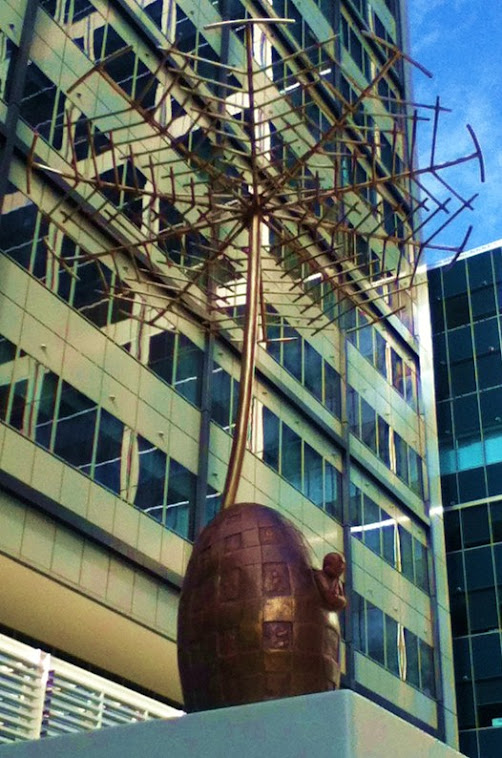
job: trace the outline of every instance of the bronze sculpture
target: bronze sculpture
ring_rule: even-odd
[[[315,570],[314,574],[316,582],[322,601],[326,608],[332,611],[341,611],[346,607],[347,603],[341,577],[345,569],[345,559],[340,553],[329,553],[324,557],[322,570]]]
[[[239,504],[220,512],[204,530],[197,541],[188,567],[179,606],[178,655],[186,710],[195,711],[333,689],[340,685],[340,635],[337,616],[332,610],[340,610],[346,605],[340,575],[344,565],[343,557],[333,552],[326,556],[322,570],[311,569],[308,551],[302,536],[291,523],[275,510],[255,504]]]
[[[78,223],[74,195],[79,191],[86,216],[113,238],[114,246],[81,254],[112,259],[119,283],[110,287],[102,277],[109,296],[134,305],[141,330],[149,324],[175,330],[177,312],[193,314],[200,326],[242,346],[238,409],[223,497],[223,509],[195,543],[182,594],[179,615],[179,660],[187,711],[335,688],[340,683],[339,632],[336,616],[346,602],[340,577],[345,563],[339,554],[328,553],[321,570],[313,571],[301,534],[275,510],[254,504],[235,505],[248,437],[257,343],[272,343],[276,313],[309,336],[329,327],[357,306],[371,323],[402,309],[400,297],[422,282],[419,266],[425,248],[442,250],[435,236],[474,200],[456,192],[442,175],[457,164],[474,160],[483,168],[481,151],[472,130],[473,152],[460,159],[440,162],[435,154],[441,105],[432,106],[432,145],[429,163],[420,169],[415,163],[416,137],[423,107],[406,101],[387,83],[393,70],[410,61],[397,47],[367,32],[378,52],[372,63],[371,79],[363,86],[344,67],[333,38],[292,54],[279,63],[256,60],[253,28],[289,23],[289,19],[250,18],[209,25],[207,32],[228,24],[244,27],[243,62],[214,64],[169,45],[141,94],[133,98],[108,74],[106,59],[95,64],[67,90],[77,98],[93,87],[91,76],[104,80],[124,106],[86,118],[90,157],[80,161],[78,146],[80,119],[66,123],[69,154],[54,167],[38,160],[36,136],[28,160],[27,185],[30,192],[33,169],[52,174],[64,194],[48,214],[56,228]],[[424,187],[423,174],[433,177],[450,196],[447,200]],[[127,198],[129,225],[119,212],[120,198]],[[155,91],[155,105],[145,109],[142,98]],[[348,92],[338,87],[337,71],[343,71]],[[102,156],[113,171],[99,173]],[[458,248],[445,250],[457,256],[466,244],[467,236]],[[64,268],[68,261],[51,250]],[[312,121],[311,110],[323,118]]]

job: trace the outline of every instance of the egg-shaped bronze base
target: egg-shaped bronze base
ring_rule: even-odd
[[[274,509],[255,504],[240,504],[220,512],[201,534],[195,545],[187,570],[179,606],[178,629],[178,658],[186,710],[190,712],[334,689],[340,685],[339,650],[340,635],[337,616],[323,607],[305,543],[297,529]]]

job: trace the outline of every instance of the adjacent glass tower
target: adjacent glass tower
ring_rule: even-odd
[[[500,241],[483,249],[467,253],[451,268],[439,268],[429,273],[430,303],[433,323],[438,433],[439,438],[446,546],[452,615],[452,626],[461,751],[474,758],[496,758],[502,751],[502,653],[501,645],[502,613],[502,351],[501,347],[502,307],[502,250]]]
[[[0,620],[4,633],[34,640],[40,647],[72,658],[181,706],[176,660],[176,602],[194,537],[219,506],[235,419],[240,360],[232,332],[209,332],[200,303],[186,304],[158,320],[148,309],[169,297],[169,291],[151,275],[132,283],[127,259],[106,254],[139,234],[145,213],[164,214],[172,223],[180,209],[130,203],[106,181],[149,182],[130,167],[127,151],[109,143],[106,123],[92,135],[97,151],[89,149],[88,118],[124,111],[138,97],[146,114],[171,73],[158,65],[168,40],[214,63],[243,49],[240,30],[207,35],[206,24],[247,15],[289,17],[297,22],[262,36],[275,61],[336,34],[338,53],[352,79],[337,82],[348,102],[355,102],[371,76],[378,52],[363,30],[369,27],[387,41],[403,45],[404,5],[396,0],[299,1],[205,0],[0,0],[0,125],[2,130],[0,260],[0,569],[4,578]],[[426,287],[404,291],[382,282],[374,319],[322,293],[323,282],[313,281],[331,324],[319,335],[304,330],[295,298],[305,282],[293,278],[285,253],[280,304],[275,306],[274,340],[258,348],[252,423],[239,498],[279,508],[303,531],[317,564],[332,549],[346,553],[349,609],[344,620],[343,683],[455,746],[456,714],[440,497]],[[71,165],[87,161],[103,182],[97,190],[63,179]],[[380,93],[383,119],[393,91],[406,99],[404,72],[385,79]],[[196,276],[198,251],[188,247],[168,251],[190,276]],[[377,213],[398,223],[392,210],[398,201],[382,190]],[[60,170],[49,176],[33,168],[33,137],[37,134],[36,159]],[[3,732],[6,717],[0,704],[0,740],[17,739],[15,723]],[[382,131],[378,160],[392,163],[391,144]],[[222,284],[235,283],[238,276],[230,261],[220,270]],[[98,85],[85,81],[86,72],[105,58]],[[187,121],[178,137],[192,147],[195,131]],[[239,298],[229,305],[229,318],[239,317]],[[160,104],[169,116],[177,103],[165,100]],[[364,163],[352,155],[352,164],[364,172]],[[123,133],[133,127],[123,115]],[[367,119],[361,128],[379,128]],[[158,84],[145,88],[154,73]]]

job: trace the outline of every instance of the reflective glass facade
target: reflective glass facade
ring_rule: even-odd
[[[439,268],[429,273],[429,288],[434,337],[437,412],[445,527],[461,750],[474,758],[494,758],[502,752],[502,654],[501,650],[502,610],[502,396],[501,330],[502,282],[502,248],[496,244],[491,248],[477,254],[467,254],[451,268]]]
[[[239,345],[230,331],[208,332],[198,302],[157,318],[152,305],[169,296],[154,277],[132,283],[127,259],[105,253],[140,233],[147,215],[160,225],[182,219],[181,209],[162,200],[149,206],[108,185],[110,177],[148,188],[151,177],[132,167],[125,152],[112,150],[109,135],[94,124],[93,150],[89,147],[88,119],[135,100],[145,113],[155,104],[169,117],[181,115],[179,142],[203,154],[208,147],[186,118],[187,109],[172,95],[163,100],[163,70],[159,69],[159,49],[174,39],[180,49],[198,53],[192,65],[211,79],[217,61],[242,53],[243,30],[208,35],[204,26],[218,19],[268,15],[287,16],[297,22],[259,41],[278,68],[288,71],[284,56],[336,34],[339,53],[351,73],[337,84],[351,104],[370,78],[378,52],[362,30],[369,27],[386,40],[402,45],[404,4],[396,0],[327,2],[207,0],[40,1],[0,0],[0,116],[6,139],[2,154],[0,248],[0,496],[4,529],[0,531],[0,557],[15,582],[27,584],[26,604],[16,602],[15,588],[0,615],[0,623],[104,670],[177,705],[181,700],[175,653],[177,599],[194,537],[219,508],[236,417],[240,368]],[[304,330],[294,299],[304,284],[290,275],[293,253],[277,248],[287,286],[281,303],[267,304],[272,321],[269,343],[259,345],[250,429],[238,499],[277,507],[301,529],[311,547],[316,567],[329,550],[344,551],[349,567],[345,583],[352,600],[344,617],[343,683],[454,745],[456,730],[455,698],[451,688],[451,651],[441,519],[431,506],[439,501],[432,393],[422,378],[432,363],[422,331],[426,306],[423,286],[406,293],[381,284],[382,306],[373,324],[358,308],[346,309],[320,279],[309,282],[308,293],[329,325],[321,334]],[[30,168],[33,134],[38,133],[36,156],[51,166],[85,161],[94,166],[102,186],[89,194],[83,185],[71,187]],[[207,242],[195,230],[184,246],[165,238],[161,251],[194,278]],[[391,196],[382,191],[380,209],[390,235],[403,233]],[[309,129],[318,129],[335,114],[332,103],[309,110]],[[384,166],[400,160],[382,129],[378,156]],[[391,91],[405,93],[404,77],[394,75],[380,82],[382,103]],[[240,276],[231,260],[219,263],[222,286],[236,286]],[[102,60],[99,86],[79,89],[75,82]],[[68,592],[76,609],[54,624],[52,611]],[[236,296],[225,305],[233,329],[239,328],[243,305]],[[287,164],[293,149],[275,132],[274,147]],[[367,246],[368,272],[378,272],[378,254]],[[364,172],[362,162],[346,160],[343,171]],[[362,112],[363,128],[376,128]],[[70,116],[76,134],[67,139]],[[91,627],[85,634],[80,619],[87,618]]]

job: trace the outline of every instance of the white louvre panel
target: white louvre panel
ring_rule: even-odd
[[[171,718],[183,715],[182,711],[175,709],[43,652],[0,634],[0,744],[27,739],[85,731],[155,718]]]
[[[99,728],[100,724],[101,702],[101,693],[83,685],[67,677],[60,675],[53,668],[49,673],[45,692],[44,709],[41,732],[41,736],[55,736],[68,733],[84,731]],[[53,658],[52,663],[56,663]]]
[[[105,696],[103,705],[102,722],[102,726],[110,726],[139,721],[143,721],[152,718],[157,718],[158,716],[143,709],[136,708],[123,702]]]
[[[11,645],[3,645],[0,649],[0,744],[37,737],[40,714],[40,691],[43,674],[39,651],[30,650],[31,655],[27,656],[16,654]]]
[[[182,712],[139,694],[104,678],[90,673],[76,666],[52,657],[51,666],[47,680],[43,720],[41,736],[46,736],[87,730],[130,723],[148,719],[180,716]]]

